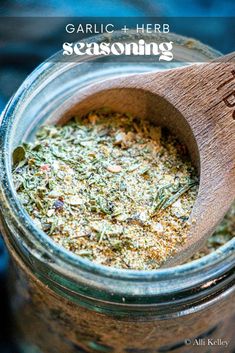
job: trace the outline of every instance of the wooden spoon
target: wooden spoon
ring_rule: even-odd
[[[179,249],[175,256],[167,260],[166,266],[180,264],[200,249],[222,219],[234,200],[235,180],[235,167],[234,163],[235,145],[235,52],[206,64],[197,64],[181,68],[164,71],[131,75],[103,81],[79,91],[64,108],[67,112],[65,118],[74,114],[82,115],[93,109],[97,109],[106,106],[118,111],[127,112],[145,118],[149,117],[158,124],[166,126],[182,140],[187,145],[193,162],[197,165],[200,175],[200,183],[199,192],[191,216],[190,233],[186,244]]]

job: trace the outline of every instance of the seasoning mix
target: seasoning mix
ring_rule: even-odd
[[[150,270],[158,267],[186,241],[189,225],[188,220],[198,191],[198,178],[187,154],[186,148],[165,130],[137,117],[101,109],[80,118],[76,117],[63,126],[43,126],[37,134],[36,141],[32,144],[24,144],[16,149],[13,154],[14,166],[13,173],[15,186],[22,203],[37,226],[54,239],[57,243],[76,254],[105,265],[121,268]]]

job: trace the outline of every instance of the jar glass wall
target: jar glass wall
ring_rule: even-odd
[[[152,271],[136,271],[115,269],[96,264],[75,255],[58,246],[54,241],[36,227],[18,200],[11,177],[11,154],[15,147],[24,140],[32,140],[40,124],[53,120],[58,107],[70,102],[80,89],[103,79],[133,73],[167,69],[181,65],[186,65],[190,56],[194,54],[194,61],[204,61],[216,57],[218,53],[199,43],[189,49],[186,44],[187,38],[170,35],[175,44],[175,56],[180,62],[162,64],[154,61],[144,62],[132,58],[131,62],[115,61],[113,57],[87,57],[75,62],[61,62],[61,52],[37,68],[25,81],[8,104],[2,116],[0,143],[1,154],[0,165],[1,230],[6,242],[12,259],[9,277],[9,291],[20,342],[26,347],[33,347],[41,353],[108,352],[132,353],[175,352],[221,352],[222,341],[226,350],[231,353],[234,345],[231,321],[234,311],[233,270],[235,240],[231,241],[213,253],[199,260],[177,267]],[[121,42],[127,40],[126,35],[116,33],[111,40]],[[211,348],[206,339],[223,340]],[[104,36],[98,36],[94,41],[102,42]]]

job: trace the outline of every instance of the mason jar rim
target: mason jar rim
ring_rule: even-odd
[[[47,254],[49,259],[53,257],[53,263],[51,266],[61,270],[66,275],[70,273],[69,277],[76,277],[76,273],[80,270],[85,273],[89,273],[104,278],[113,279],[116,281],[133,281],[133,283],[154,283],[157,292],[160,286],[167,281],[178,280],[188,277],[188,281],[184,282],[185,288],[191,287],[193,278],[195,284],[199,284],[206,280],[209,281],[215,277],[231,268],[231,261],[227,260],[234,258],[235,239],[231,240],[212,253],[201,258],[184,264],[169,268],[161,268],[154,270],[136,270],[122,269],[101,265],[78,256],[62,247],[55,242],[44,232],[38,229],[31,218],[24,209],[17,197],[14,187],[11,174],[11,157],[9,153],[9,138],[11,129],[14,124],[14,113],[16,108],[21,102],[26,92],[28,94],[40,76],[45,76],[47,72],[57,74],[56,68],[59,65],[52,62],[50,58],[40,65],[29,75],[9,102],[2,114],[2,119],[0,137],[0,148],[1,152],[0,167],[1,196],[4,203],[2,211],[3,217],[8,217],[11,213],[11,220],[15,227],[21,230],[22,240],[27,249],[31,252],[34,247],[41,252],[40,257],[40,261],[48,261],[41,257],[41,254]],[[216,57],[219,53],[209,47],[212,56]],[[171,284],[166,291],[175,290],[175,286]],[[200,46],[203,50],[208,51],[208,47],[200,43]],[[95,37],[95,41],[102,40],[102,35]],[[175,35],[180,40],[185,40],[188,38]],[[201,272],[205,274],[204,278],[198,277]],[[54,57],[62,54],[59,51]],[[33,256],[38,257],[34,250]],[[69,63],[67,69],[73,64]],[[92,40],[94,36],[88,39]],[[118,36],[117,32],[114,36]],[[66,69],[65,65],[62,69]]]

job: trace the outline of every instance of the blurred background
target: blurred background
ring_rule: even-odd
[[[218,0],[138,0],[39,0],[0,0],[0,114],[9,99],[30,72],[45,59],[60,49],[63,38],[63,23],[67,23],[65,17],[81,17],[78,22],[87,21],[84,17],[90,17],[89,22],[99,23],[99,16],[107,17],[110,22],[118,21],[117,17],[145,17],[148,24],[150,16],[154,22],[153,17],[174,17],[175,21],[174,32],[196,38],[222,52],[227,53],[235,50],[235,0],[229,0],[224,1]],[[19,353],[11,340],[10,323],[7,298],[5,285],[8,262],[7,252],[0,235],[0,353]],[[46,28],[42,26],[35,26],[32,16],[61,17],[55,21],[49,21],[50,26]],[[23,17],[24,25],[17,29],[14,26],[14,17]],[[25,40],[20,42],[17,31],[25,34]],[[188,18],[187,22],[179,20],[181,16]],[[10,17],[6,27],[5,17]],[[111,20],[111,16],[116,18]]]

